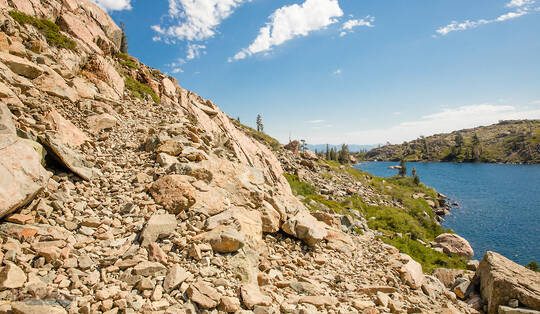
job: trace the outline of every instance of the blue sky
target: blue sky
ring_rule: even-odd
[[[116,22],[125,22],[129,38],[130,54],[178,79],[181,86],[212,100],[231,117],[239,117],[243,123],[253,126],[258,112],[262,115],[266,132],[284,142],[290,137],[314,144],[326,143],[373,144],[388,142],[397,143],[425,135],[494,123],[501,119],[540,118],[540,0],[429,0],[407,1],[355,0],[152,0],[93,0],[107,9]]]

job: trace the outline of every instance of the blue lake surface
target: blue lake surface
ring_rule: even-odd
[[[459,203],[461,207],[453,208],[442,224],[444,228],[450,228],[469,241],[475,252],[475,259],[481,259],[487,250],[495,251],[518,263],[524,265],[533,260],[540,262],[540,165],[519,165],[456,163],[406,163],[409,173],[415,167],[422,182]],[[360,164],[354,167],[380,177],[390,177],[397,174],[397,170],[388,169],[389,166],[400,164],[396,162],[369,162]]]

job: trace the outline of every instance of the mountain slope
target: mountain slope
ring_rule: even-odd
[[[397,161],[403,158],[408,161],[440,161],[473,162],[514,163],[526,163],[533,164],[540,163],[540,120],[512,120],[510,121],[502,121],[493,125],[461,130],[445,134],[440,134],[418,139],[398,145],[388,145],[373,149],[366,154],[365,158],[369,160]]]
[[[434,277],[425,276],[419,263],[376,238],[380,231],[372,230],[360,213],[323,211],[318,218],[311,214],[312,206],[294,196],[277,157],[265,143],[279,149],[274,140],[232,122],[214,103],[180,87],[175,79],[143,64],[135,58],[118,52],[121,31],[107,14],[87,0],[0,0],[0,217],[0,285],[1,313],[192,313],[239,312],[243,313],[384,312],[445,312],[475,313],[471,306],[459,300]],[[385,195],[387,204],[402,204],[404,200]],[[424,217],[433,226],[432,216]],[[359,226],[366,232],[359,236]]]

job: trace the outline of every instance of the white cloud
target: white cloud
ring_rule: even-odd
[[[169,15],[170,25],[155,25],[151,28],[158,33],[161,37],[166,36],[179,40],[200,41],[213,37],[216,33],[216,29],[224,19],[228,18],[234,11],[238,7],[249,0],[168,0],[169,4],[168,17]]]
[[[359,26],[374,27],[373,23],[375,20],[375,18],[369,15],[364,18],[356,19],[351,19],[343,23],[341,30],[342,30],[340,34],[341,37],[345,36],[346,34],[354,32],[354,28]]]
[[[386,129],[380,129],[366,130],[348,133],[344,136],[347,143],[362,143],[366,144],[381,143],[389,141],[392,143],[400,143],[417,138],[421,135],[429,136],[433,134],[451,132],[457,130],[496,123],[500,120],[517,119],[536,119],[540,118],[540,109],[526,110],[519,110],[512,106],[483,104],[477,105],[464,106],[452,109],[445,109],[441,112],[436,113],[423,116],[417,121],[410,121],[404,122]],[[343,141],[344,137],[339,137],[333,141]]]
[[[132,8],[130,4],[131,0],[89,0],[95,3],[102,8],[107,11],[112,11],[129,10]]]
[[[340,17],[344,14],[339,5],[338,0],[306,0],[302,5],[295,4],[279,8],[269,17],[270,21],[263,27],[259,30],[259,34],[250,46],[237,53],[234,57],[229,59],[229,62],[246,58],[248,56],[262,52],[270,51],[273,47],[278,46],[296,37],[303,36],[307,36],[310,32],[322,29],[338,21],[336,17]]]
[[[506,4],[506,7],[510,7],[508,8],[515,7],[521,7],[534,4],[536,2],[533,0],[511,0],[510,2]]]
[[[501,22],[513,19],[526,15],[530,13],[531,6],[535,3],[535,0],[512,0],[505,6],[511,8],[516,8],[518,11],[513,11],[503,14],[496,18],[492,19],[467,20],[463,22],[454,21],[451,23],[436,30],[437,34],[444,36],[451,32],[457,31],[461,31],[478,27],[478,26],[488,24],[494,23]]]
[[[325,122],[325,120],[309,120],[311,121],[307,121],[307,123],[316,124]]]
[[[206,47],[205,45],[193,44],[189,43],[191,44],[188,44],[188,49],[186,59],[189,60],[200,57],[201,51],[202,49],[203,51]]]
[[[333,75],[339,75],[343,72],[342,71],[341,69],[337,69],[337,70],[333,72]]]
[[[178,68],[173,68],[171,72],[171,73],[176,74],[185,72],[182,70],[184,69]]]

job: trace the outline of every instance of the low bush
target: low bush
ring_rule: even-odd
[[[142,95],[146,94],[150,95],[154,102],[156,103],[160,103],[160,99],[150,87],[136,80],[129,76],[125,76],[125,85],[127,89],[131,92],[133,96],[142,100],[143,99]]]
[[[281,145],[278,140],[262,132],[259,132],[241,123],[234,119],[230,118],[230,121],[236,126],[242,128],[244,132],[245,132],[250,136],[254,138],[258,141],[266,145],[272,149],[270,150],[277,151],[281,146]]]
[[[129,67],[134,69],[138,69],[138,65],[133,61],[130,59],[128,54],[126,53],[118,53],[117,56],[121,65]]]
[[[29,24],[34,26],[40,30],[44,35],[48,43],[53,46],[60,48],[64,48],[72,50],[76,49],[76,42],[64,35],[60,33],[60,29],[58,25],[51,21],[46,19],[40,19],[30,16],[18,11],[13,10],[9,12],[9,15],[16,21],[21,24]]]

